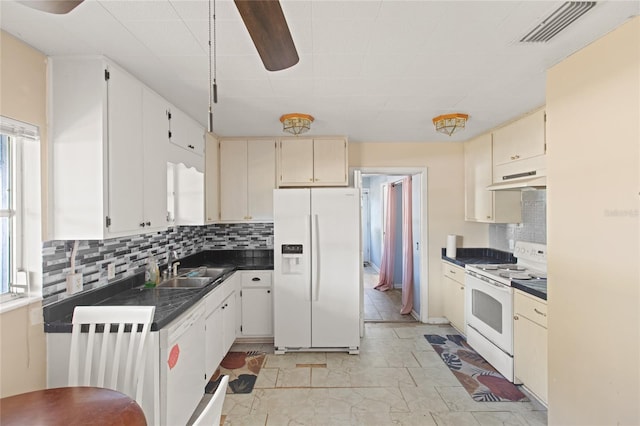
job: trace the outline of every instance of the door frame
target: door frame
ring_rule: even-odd
[[[429,266],[428,236],[428,167],[349,167],[350,186],[358,188],[362,188],[362,174],[377,174],[411,176],[420,175],[421,179],[421,189],[420,206],[419,210],[420,214],[420,244],[422,251],[420,258],[420,322],[424,323],[428,323],[428,318]],[[362,306],[361,319],[361,329],[364,330],[364,315]],[[360,279],[361,295],[364,291],[363,279]],[[360,275],[363,276],[363,270]]]

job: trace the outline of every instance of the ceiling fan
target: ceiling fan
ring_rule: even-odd
[[[247,29],[266,69],[270,71],[279,71],[290,67],[298,63],[299,59],[290,31],[281,7],[279,0],[234,0]],[[68,13],[78,6],[84,0],[18,0],[18,2],[35,9],[55,14],[64,14]]]

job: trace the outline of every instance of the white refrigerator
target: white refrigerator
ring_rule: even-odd
[[[352,188],[306,188],[302,189],[274,189],[274,344],[276,354],[298,351],[347,351],[353,354],[358,353],[360,344],[360,190]]]

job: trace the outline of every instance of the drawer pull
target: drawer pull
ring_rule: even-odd
[[[545,317],[547,316],[547,314],[538,310],[536,309],[538,308],[534,308],[534,310],[536,313]]]
[[[254,277],[253,279],[252,277],[252,281],[257,282],[257,281],[261,281],[262,280],[258,277]]]
[[[455,271],[451,270],[450,269],[450,273],[455,275],[457,273]]]

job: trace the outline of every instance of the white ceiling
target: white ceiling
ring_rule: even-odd
[[[547,44],[522,44],[517,41],[564,2],[558,1],[510,1],[280,0],[300,57],[300,63],[289,69],[273,73],[265,70],[232,0],[216,0],[218,104],[214,105],[214,131],[221,136],[281,136],[280,114],[303,111],[316,117],[310,135],[347,135],[352,142],[465,140],[538,107],[545,103],[545,70],[640,12],[640,1],[603,1]],[[48,55],[100,54],[108,56],[206,127],[208,106],[208,0],[86,0],[68,15],[53,15],[31,9],[12,0],[0,0],[0,27]],[[450,137],[434,132],[431,117],[452,111],[470,114],[466,130]]]

